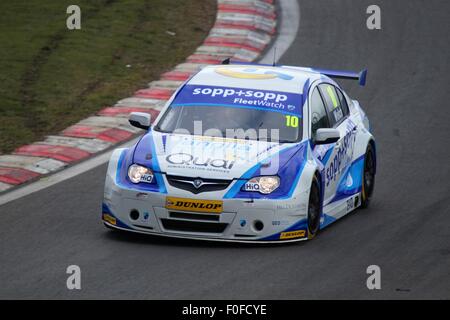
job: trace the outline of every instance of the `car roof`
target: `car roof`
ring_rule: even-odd
[[[309,68],[282,66],[274,66],[243,64],[232,64],[228,65],[219,65],[207,66],[192,77],[187,83],[190,85],[203,85],[223,87],[241,88],[278,91],[301,94],[306,86],[307,86],[317,79],[328,78],[322,74]]]

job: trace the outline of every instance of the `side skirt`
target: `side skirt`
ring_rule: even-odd
[[[358,208],[361,204],[361,191],[355,194],[348,197],[331,203],[327,205],[323,208],[323,213],[321,219],[321,224],[320,229],[324,228],[351,212]]]

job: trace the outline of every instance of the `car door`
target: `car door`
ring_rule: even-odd
[[[330,128],[331,126],[328,112],[323,98],[318,87],[317,86],[310,91],[309,103],[311,116],[310,117],[310,133],[311,141],[314,142],[316,131],[321,128]],[[316,145],[313,143],[312,147],[314,157],[317,159],[322,178],[322,186],[324,202],[335,194],[329,179],[327,179],[327,168],[329,171],[329,159],[334,157],[335,153],[334,145],[336,143]]]
[[[322,83],[318,85],[319,91],[325,105],[328,116],[329,126],[339,130],[341,138],[328,149],[326,155],[321,160],[324,167],[323,171],[324,175],[325,192],[324,197],[324,205],[339,199],[338,188],[341,181],[351,164],[352,160],[354,143],[356,135],[356,128],[355,124],[349,117],[349,111],[347,103],[344,96],[339,88],[330,83]]]

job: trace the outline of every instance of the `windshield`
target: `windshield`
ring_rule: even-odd
[[[271,141],[284,143],[299,141],[302,137],[302,120],[299,116],[287,114],[275,111],[268,111],[254,108],[205,105],[174,106],[172,105],[163,116],[154,129],[158,131],[169,133],[177,133],[193,135],[217,136],[229,138]]]

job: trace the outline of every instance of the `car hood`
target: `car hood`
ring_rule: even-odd
[[[298,143],[280,143],[261,141],[209,137],[205,136],[196,136],[176,134],[169,134],[153,131],[146,134],[137,144],[134,151],[133,162],[149,167],[156,171],[163,172],[170,175],[223,179],[248,179],[256,172],[262,175],[275,175],[289,160],[298,150]]]

